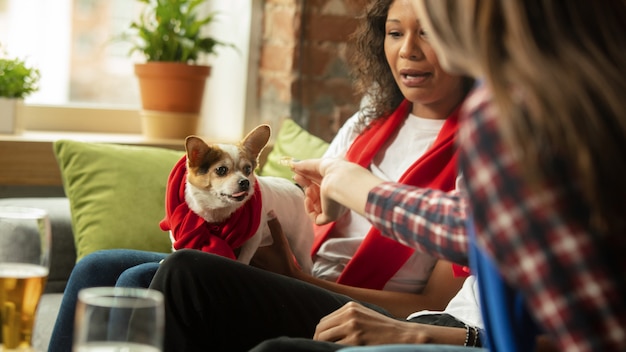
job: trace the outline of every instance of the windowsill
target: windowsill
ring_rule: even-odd
[[[0,134],[0,194],[0,198],[10,195],[11,190],[17,190],[17,194],[26,194],[41,195],[46,193],[57,194],[62,191],[62,181],[59,168],[53,150],[53,142],[62,139],[67,139],[97,143],[106,143],[158,147],[184,151],[184,141],[175,139],[149,139],[140,134],[119,134],[64,132],[34,131],[29,131],[16,135]],[[267,158],[267,154],[273,149],[270,143],[258,158],[261,166]],[[226,141],[214,141],[217,143]]]
[[[55,140],[66,139],[98,143],[109,143],[160,147],[184,151],[184,141],[175,139],[149,139],[140,134],[120,134],[65,132],[31,131],[27,131],[17,135],[0,134],[0,186],[62,186],[61,176],[56,159],[54,155],[52,145]]]
[[[62,139],[68,139],[88,142],[103,143],[111,143],[135,145],[148,145],[170,147],[173,149],[184,149],[183,139],[150,139],[141,134],[113,133],[72,132],[60,131],[25,131],[19,134],[0,134],[0,141],[5,142],[53,142]]]

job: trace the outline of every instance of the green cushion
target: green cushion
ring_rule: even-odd
[[[168,176],[172,167],[182,156],[184,152],[161,148],[92,143],[64,140],[54,142],[54,151],[60,168],[66,195],[69,198],[74,236],[77,253],[77,260],[94,251],[103,249],[124,248],[163,252],[171,252],[171,243],[168,233],[161,230],[158,223],[164,217],[164,196]]]
[[[295,122],[290,119],[286,119],[283,123],[279,131],[272,149],[268,155],[267,160],[259,174],[263,176],[277,176],[291,179],[293,174],[289,168],[279,163],[281,158],[287,156],[301,160],[321,157],[327,149],[329,144],[323,140],[311,134],[302,128]]]

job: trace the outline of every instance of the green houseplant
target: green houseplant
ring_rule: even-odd
[[[139,19],[130,24],[129,31],[122,36],[132,44],[131,53],[139,52],[147,62],[135,64],[135,72],[138,77],[142,103],[142,121],[145,133],[148,137],[165,138],[182,138],[196,132],[206,81],[210,73],[211,67],[200,63],[201,59],[216,54],[216,48],[223,46],[235,48],[232,44],[225,43],[203,33],[201,31],[216,20],[216,12],[201,17],[198,10],[204,0],[138,0],[146,6]]]
[[[17,110],[19,105],[23,103],[23,99],[34,92],[38,90],[38,85],[40,78],[40,71],[36,68],[29,66],[24,60],[17,58],[11,58],[3,54],[0,58],[0,133],[8,133],[12,134],[20,131],[22,127],[17,117]]]
[[[40,73],[38,69],[27,65],[24,60],[17,58],[12,58],[0,57],[0,97],[22,99],[38,90],[38,84],[40,77]]]
[[[212,37],[203,35],[201,30],[215,21],[216,12],[214,12],[202,17],[199,16],[197,9],[205,0],[138,0],[146,5],[145,10],[138,20],[131,23],[128,37],[133,45],[131,52],[139,51],[148,62],[156,61],[190,63],[197,64],[202,54],[211,55],[216,54],[215,49],[220,46],[231,46],[233,45],[219,41]]]

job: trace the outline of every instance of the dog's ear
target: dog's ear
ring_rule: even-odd
[[[241,145],[245,150],[255,156],[255,157],[259,155],[270,139],[271,133],[270,125],[264,124],[258,126],[254,129],[242,140]]]
[[[210,147],[201,138],[192,135],[187,137],[185,141],[185,145],[187,157],[188,167],[195,167],[199,166],[202,162],[204,158],[210,150]]]

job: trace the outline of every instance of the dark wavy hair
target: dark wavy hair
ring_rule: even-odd
[[[386,22],[389,10],[394,0],[370,0],[364,14],[359,17],[359,25],[352,35],[355,48],[354,54],[348,59],[352,69],[352,73],[355,80],[354,84],[357,94],[366,97],[365,105],[361,109],[360,129],[364,129],[368,123],[376,119],[385,118],[391,114],[405,98],[394,78],[385,54],[384,45],[386,34]],[[474,83],[473,78],[463,77],[463,87],[464,97],[470,91]]]
[[[361,124],[367,120],[385,117],[395,110],[399,104],[403,101],[404,97],[395,80],[388,64],[384,51],[385,31],[385,26],[389,9],[394,0],[377,0],[370,1],[365,12],[359,19],[359,25],[352,35],[355,47],[355,53],[349,58],[355,82],[355,88],[358,94],[367,97],[367,101],[362,110]]]

